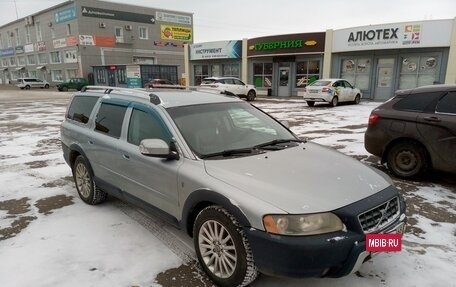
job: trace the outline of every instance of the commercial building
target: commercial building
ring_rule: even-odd
[[[140,65],[167,65],[176,66],[179,77],[184,71],[184,44],[193,42],[193,15],[189,13],[92,0],[74,0],[63,3],[10,23],[0,27],[0,83],[8,83],[20,77],[28,76],[45,79],[54,84],[72,77],[81,76],[93,81],[98,77],[97,83],[104,84],[127,85],[126,69],[116,70],[109,74],[109,71],[93,73],[93,66]],[[114,77],[114,81],[108,81]]]
[[[345,78],[362,90],[364,99],[383,101],[391,97],[395,90],[410,88],[438,83],[456,83],[456,17],[455,19],[420,21],[374,25],[336,30],[330,29],[324,32],[279,35],[249,39],[237,40],[217,42],[195,43],[186,50],[186,72],[189,76],[191,85],[197,85],[205,76],[228,75],[237,76],[245,82],[256,86],[259,94],[278,96],[300,96],[308,83],[320,78]],[[230,67],[234,66],[235,73],[229,74],[224,71],[234,71]],[[235,52],[232,47],[240,47]]]

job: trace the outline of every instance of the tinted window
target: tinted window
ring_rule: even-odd
[[[170,139],[169,134],[166,128],[162,122],[159,118],[155,117],[148,113],[134,108],[130,120],[128,134],[128,142],[136,145],[140,144],[141,140],[146,139],[161,139],[169,143]]]
[[[124,117],[126,111],[126,107],[110,104],[103,103],[100,108],[97,115],[96,120],[96,125],[95,130],[102,132],[114,137],[118,138],[120,137],[122,125]]]
[[[332,83],[330,82],[332,81],[318,80],[309,85],[314,86],[326,86]]]
[[[349,82],[345,81],[344,80],[345,87],[348,88],[353,88],[353,87]]]
[[[456,92],[450,92],[441,99],[438,103],[436,107],[436,112],[443,113],[447,113],[456,114]]]
[[[418,94],[411,94],[401,100],[394,105],[393,108],[399,110],[410,111],[414,111],[421,112],[427,110],[427,109],[431,104],[437,100],[437,98],[442,94],[440,93],[422,93]]]
[[[232,79],[226,79],[224,80],[225,84],[228,84],[233,85],[234,84],[234,80]]]
[[[238,85],[243,85],[245,84],[241,81],[236,79],[234,79],[235,84]]]
[[[67,118],[86,124],[88,122],[89,118],[94,106],[98,99],[97,97],[77,96],[78,97],[74,97],[72,102],[68,111]]]

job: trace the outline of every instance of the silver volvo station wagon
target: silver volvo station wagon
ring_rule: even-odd
[[[219,286],[244,286],[249,284],[261,273],[277,276],[296,277],[340,277],[357,271],[362,263],[374,255],[366,251],[366,233],[403,233],[406,220],[404,200],[386,175],[334,150],[298,138],[284,125],[254,106],[240,99],[216,91],[133,89],[90,86],[75,94],[70,103],[60,131],[65,161],[70,165],[79,195],[84,202],[94,205],[104,202],[108,194],[132,203],[148,211],[161,216],[193,237],[197,257],[207,275]]]

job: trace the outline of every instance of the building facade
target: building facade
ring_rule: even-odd
[[[363,91],[363,98],[382,101],[391,97],[395,90],[412,88],[446,82],[447,73],[451,73],[451,66],[455,66],[455,62],[449,60],[451,45],[454,49],[456,39],[452,39],[452,33],[456,29],[453,18],[448,20],[439,20],[397,23],[351,28],[332,31],[327,31],[327,41],[331,44],[326,51],[330,56],[324,59],[330,63],[330,77],[345,78]]]
[[[170,65],[177,66],[179,76],[184,72],[184,44],[193,43],[193,15],[189,13],[92,0],[74,0],[63,3],[0,27],[0,83],[8,83],[20,77],[30,76],[45,79],[54,84],[76,76],[81,76],[87,78],[93,76],[93,66],[141,64]]]

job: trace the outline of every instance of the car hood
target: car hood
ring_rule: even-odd
[[[324,147],[314,143],[304,143],[294,147],[276,151],[270,151],[258,155],[220,160],[205,160],[205,166],[208,174],[253,196],[287,212],[293,214],[323,212],[335,210],[374,194],[390,186],[389,181],[379,173],[356,160],[342,154],[332,149]]]

